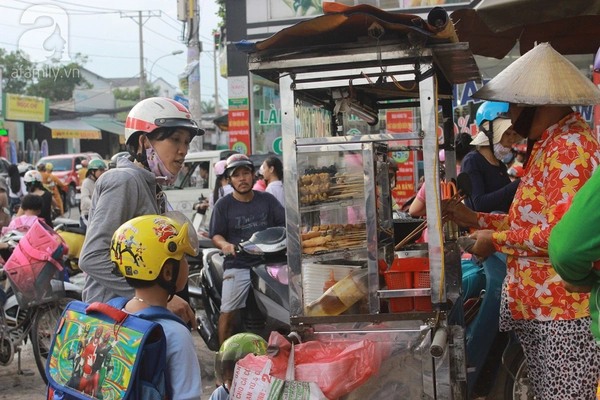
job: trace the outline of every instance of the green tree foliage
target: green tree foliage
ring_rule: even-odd
[[[215,111],[215,105],[213,100],[202,100],[201,103],[201,109],[202,113],[214,113]]]
[[[47,98],[53,101],[61,101],[71,99],[73,95],[73,90],[76,88],[90,89],[92,87],[81,74],[81,68],[87,61],[87,56],[82,56],[79,52],[74,56],[74,61],[68,64],[61,64],[56,61],[51,64],[41,65],[36,70],[37,72],[34,77],[35,82],[28,87],[26,92],[29,95]]]
[[[34,63],[28,60],[26,54],[18,51],[8,52],[0,47],[0,65],[2,69],[2,92],[23,95],[32,95],[47,98],[53,101],[58,101],[70,99],[73,91],[76,87],[87,88],[91,87],[81,74],[81,69],[87,61],[87,57],[83,56],[79,53],[75,55],[74,61],[68,64],[60,64],[57,59],[48,64]]]
[[[217,12],[217,15],[220,19],[218,26],[220,27],[226,25],[226,7],[225,0],[216,0],[216,2],[219,6],[219,8]]]
[[[139,88],[132,89],[123,89],[117,88],[113,90],[113,94],[117,100],[125,100],[140,101],[140,92]],[[154,97],[158,96],[160,89],[158,86],[154,86],[149,83],[146,83],[145,90],[145,98]]]
[[[28,60],[18,51],[8,52],[4,49],[0,48],[0,67],[2,70],[2,88],[4,93],[22,94],[26,94],[26,89],[33,81],[33,74],[34,64]]]

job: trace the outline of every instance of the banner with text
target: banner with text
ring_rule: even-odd
[[[49,103],[48,99],[38,97],[17,95],[15,94],[6,93],[4,96],[4,113],[5,119],[10,120],[32,122],[46,122],[49,118]]]
[[[235,150],[243,154],[250,154],[251,150],[250,139],[250,120],[249,109],[248,86],[248,76],[228,77],[228,103],[229,107],[228,116],[229,138],[230,149]]]
[[[393,189],[392,194],[395,202],[399,207],[416,194],[415,183],[415,151],[392,151],[391,156],[398,165],[398,171],[396,174],[396,187]],[[386,115],[386,121],[387,133],[391,134],[406,133],[414,131],[413,109],[404,109],[402,110],[387,110]],[[402,141],[390,142],[390,146],[409,146],[413,141]]]

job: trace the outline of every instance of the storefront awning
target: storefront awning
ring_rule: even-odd
[[[228,131],[228,114],[225,114],[213,120],[214,124],[220,129],[224,131]]]
[[[51,137],[57,139],[69,139],[73,138],[80,139],[102,139],[100,130],[80,120],[58,120],[41,124],[51,130]]]
[[[81,122],[82,121],[98,129],[122,136],[124,136],[125,125],[119,121],[108,119],[81,118]]]

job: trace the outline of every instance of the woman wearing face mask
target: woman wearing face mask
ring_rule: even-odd
[[[512,145],[522,138],[512,128],[511,120],[507,117],[508,103],[488,102],[482,103],[477,112],[476,119],[479,129],[479,133],[470,144],[478,146],[476,151],[470,152],[463,160],[460,171],[468,174],[472,183],[472,195],[465,200],[465,204],[473,211],[484,212],[491,212],[498,211],[507,213],[512,202],[520,180],[511,182],[506,166],[502,161],[511,151]]]
[[[110,259],[111,236],[119,226],[132,218],[143,215],[165,213],[169,207],[160,185],[170,186],[174,184],[181,169],[191,141],[195,135],[204,133],[191,118],[189,111],[179,103],[171,99],[155,97],[143,100],[134,106],[127,117],[125,128],[125,136],[130,158],[120,157],[117,162],[117,167],[105,172],[96,182],[89,212],[87,232],[80,259],[80,268],[87,273],[82,299],[87,302],[105,302],[116,297],[131,297],[135,294],[123,277],[112,274],[113,266]],[[194,314],[188,304],[177,295],[169,304],[169,309],[179,316],[186,322],[190,321],[195,324]]]

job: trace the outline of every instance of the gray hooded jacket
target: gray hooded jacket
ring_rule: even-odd
[[[116,297],[134,297],[134,291],[127,283],[124,278],[112,274],[113,266],[110,259],[110,244],[113,234],[120,225],[137,216],[159,213],[156,197],[156,182],[154,174],[134,164],[126,158],[119,158],[117,162],[117,168],[108,170],[97,180],[92,200],[87,231],[79,262],[80,268],[87,273],[82,299],[86,302],[105,302]]]

